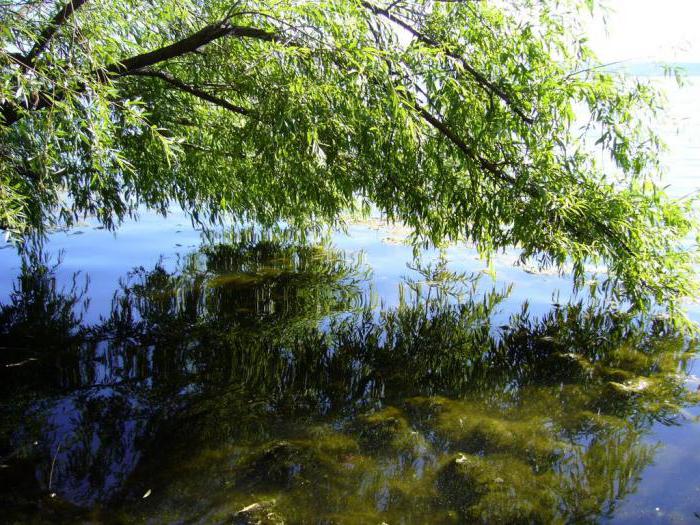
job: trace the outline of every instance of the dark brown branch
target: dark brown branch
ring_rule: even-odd
[[[362,1],[362,5],[373,13],[383,17],[399,26],[408,32],[421,42],[431,47],[443,49],[446,55],[460,62],[462,66],[474,79],[481,87],[497,96],[520,118],[526,123],[530,124],[534,123],[534,119],[525,114],[525,113],[511,96],[501,88],[490,81],[480,72],[472,66],[461,56],[445,48],[446,47],[430,37],[419,31],[412,26],[393,14],[387,9],[380,8],[367,1]]]
[[[120,75],[129,74],[135,71],[187,54],[195,52],[215,40],[228,36],[249,38],[271,42],[278,42],[282,40],[278,34],[253,27],[232,25],[225,21],[209,25],[182,40],[156,50],[128,58],[107,68],[108,73]]]
[[[62,25],[72,16],[74,12],[81,8],[83,4],[88,0],[70,0],[64,6],[53,18],[40,34],[31,50],[25,56],[18,59],[24,67],[28,68],[32,67],[35,60],[45,49],[50,41]]]
[[[218,39],[229,36],[255,39],[270,42],[282,42],[281,37],[277,34],[253,27],[232,25],[227,20],[218,23],[209,25],[182,40],[155,50],[127,58],[94,73],[98,82],[106,82],[115,76],[131,75],[135,72],[159,63],[197,51],[208,44]],[[61,96],[50,97],[44,92],[35,95],[24,106],[8,101],[1,106],[1,112],[5,126],[9,126],[21,119],[20,109],[35,111],[52,107],[54,103]]]
[[[88,0],[69,0],[59,12],[57,12],[49,23],[40,34],[31,50],[24,56],[18,53],[12,53],[9,55],[13,60],[19,64],[23,71],[33,67],[37,57],[44,51],[55,34],[77,10],[81,8]],[[4,124],[8,126],[19,120],[19,110],[21,106],[6,100],[0,107],[0,114]],[[43,93],[38,93],[33,96],[33,100],[25,105],[26,109],[33,108],[38,109],[52,105],[53,101]]]
[[[511,185],[516,183],[515,179],[507,174],[496,164],[481,156],[448,126],[441,120],[432,114],[425,108],[416,102],[414,102],[413,107],[419,114],[422,118],[437,130],[451,142],[469,158],[478,164],[480,168],[498,179]]]
[[[139,76],[156,78],[160,79],[178,89],[188,93],[198,98],[206,101],[235,113],[246,116],[250,116],[254,113],[249,109],[235,105],[222,98],[218,97],[189,84],[185,83],[168,73],[163,71],[137,70],[127,74],[131,76]]]

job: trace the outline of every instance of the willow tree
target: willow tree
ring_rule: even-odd
[[[346,210],[379,209],[390,220],[404,222],[414,230],[416,243],[473,242],[484,255],[512,245],[545,266],[572,263],[575,281],[583,283],[586,263],[607,264],[613,286],[639,305],[692,294],[692,254],[681,245],[693,227],[687,206],[665,196],[658,182],[660,141],[652,129],[660,98],[652,87],[604,71],[587,46],[579,20],[595,8],[593,0],[504,0],[482,1],[398,0],[116,0],[108,2],[37,0],[2,1],[0,10],[0,220],[6,230],[21,233],[93,214],[110,227],[142,205],[164,211],[173,200],[204,221],[227,215],[270,224],[282,220],[301,228],[320,223],[338,224]]]

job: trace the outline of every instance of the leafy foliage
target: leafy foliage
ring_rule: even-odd
[[[608,286],[623,292],[639,308],[693,294],[692,255],[683,242],[694,227],[689,203],[671,200],[659,186],[661,142],[652,129],[660,98],[652,86],[598,68],[578,21],[597,6],[592,0],[413,1],[349,0],[209,0],[121,0],[110,2],[20,1],[2,4],[0,37],[0,225],[18,233],[94,214],[109,227],[143,205],[165,212],[173,200],[191,212],[196,220],[215,220],[225,215],[270,224],[282,220],[301,228],[320,223],[340,224],[343,212],[377,208],[390,219],[413,227],[416,245],[467,240],[487,255],[509,246],[519,246],[524,258],[559,267],[572,262],[576,284],[585,283],[585,264],[607,263],[612,277]]]

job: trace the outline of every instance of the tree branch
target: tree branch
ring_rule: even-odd
[[[226,21],[209,25],[186,38],[162,48],[125,59],[107,68],[107,73],[122,75],[129,74],[137,70],[151,66],[176,57],[195,52],[215,40],[228,36],[249,38],[271,42],[278,42],[283,41],[278,34],[253,27],[231,25]]]
[[[249,109],[239,106],[233,104],[224,99],[218,97],[189,84],[185,83],[168,73],[163,71],[141,70],[137,70],[126,74],[132,76],[139,76],[156,78],[160,79],[178,89],[188,93],[198,98],[206,101],[235,113],[246,116],[250,116],[254,113]]]
[[[435,128],[469,158],[478,163],[481,169],[487,172],[498,179],[511,185],[516,184],[516,180],[503,171],[498,165],[481,156],[440,119],[432,114],[417,102],[413,102],[411,105],[420,115],[423,119]],[[626,253],[630,255],[634,254],[628,243],[612,230],[611,227],[596,217],[589,217],[589,220]],[[536,198],[541,195],[541,190],[530,185],[525,185],[522,189],[529,196]],[[567,225],[576,233],[582,235],[582,225],[572,222]]]
[[[25,56],[18,58],[24,67],[28,68],[32,67],[35,60],[45,49],[52,38],[62,25],[72,16],[74,12],[81,8],[83,4],[88,0],[69,0],[59,12],[57,12],[49,24],[43,30],[32,48]]]
[[[164,61],[198,51],[202,47],[218,39],[229,36],[255,39],[270,42],[283,42],[282,38],[277,34],[253,27],[232,25],[225,19],[224,21],[206,26],[193,34],[179,41],[155,50],[127,58],[94,73],[98,82],[104,83],[114,76],[120,76],[131,75],[135,72]],[[21,119],[21,109],[35,111],[52,107],[55,101],[60,99],[60,95],[49,96],[43,92],[35,94],[24,106],[7,100],[0,108],[5,126],[10,126]]]
[[[440,119],[432,114],[425,108],[416,102],[413,102],[413,107],[423,119],[436,129],[468,157],[474,161],[485,171],[502,181],[512,185],[516,183],[515,179],[507,174],[496,164],[481,156],[470,146]]]
[[[490,81],[480,72],[473,67],[461,56],[446,49],[445,46],[416,29],[412,26],[393,14],[387,9],[381,8],[363,0],[361,4],[373,13],[383,17],[399,26],[408,32],[421,42],[431,47],[443,49],[446,55],[460,62],[462,66],[474,79],[485,90],[494,94],[504,101],[509,108],[520,118],[527,124],[534,124],[534,119],[525,114],[516,101],[501,88]]]

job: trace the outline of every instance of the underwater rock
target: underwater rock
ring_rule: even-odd
[[[623,382],[609,381],[606,384],[606,393],[610,399],[616,399],[622,401],[627,401],[635,399],[643,399],[649,401],[663,399],[663,395],[664,389],[668,387],[659,378],[653,377],[638,376],[628,379]]]
[[[594,371],[594,367],[586,357],[576,352],[555,352],[549,359],[550,365],[561,370],[561,374],[570,379],[580,379],[586,377],[590,377]]]
[[[222,505],[216,507],[202,516],[197,520],[187,521],[187,523],[195,523],[198,525],[284,525],[285,521],[282,517],[276,510],[276,499],[270,499],[268,500],[263,500],[241,507],[241,502],[227,501]],[[184,521],[177,520],[178,524]]]
[[[590,433],[606,433],[611,432],[625,428],[629,424],[626,420],[618,417],[588,410],[575,410],[562,419],[563,424],[568,428],[569,432]]]
[[[411,434],[409,424],[402,411],[394,407],[388,407],[377,412],[367,415],[361,416],[354,421],[351,430],[355,431],[358,435],[358,439],[362,448],[370,450],[376,450],[389,447],[400,448],[409,443]]]
[[[265,446],[243,459],[236,469],[236,484],[240,486],[253,487],[265,487],[277,489],[288,489],[314,481],[328,479],[335,472],[335,464],[330,458],[306,442],[292,442],[282,441]]]
[[[635,377],[633,373],[623,369],[607,366],[601,364],[596,365],[596,375],[600,378],[604,380],[612,381],[617,382],[624,382],[630,379]]]
[[[629,394],[640,393],[648,389],[651,385],[651,381],[646,378],[642,377],[627,381],[624,383],[618,383],[612,381],[608,384],[620,393]]]
[[[443,505],[458,512],[464,521],[473,522],[513,524],[551,523],[555,518],[556,498],[553,490],[554,480],[550,473],[544,474],[535,474],[529,465],[504,455],[484,457],[461,453],[452,457],[437,471],[436,484],[440,499]]]
[[[405,402],[405,409],[412,419],[428,419],[435,415],[440,413],[444,406],[452,402],[450,399],[439,396],[426,397],[420,396],[407,399]]]
[[[320,452],[335,457],[344,457],[358,453],[360,449],[358,442],[352,437],[346,434],[335,431],[329,426],[322,426],[320,425],[309,429],[308,433],[315,446]]]
[[[642,374],[649,370],[653,366],[655,361],[660,356],[655,356],[649,355],[629,346],[623,345],[610,352],[606,359],[609,366],[624,370],[634,374]]]

